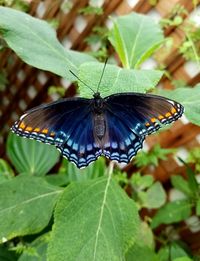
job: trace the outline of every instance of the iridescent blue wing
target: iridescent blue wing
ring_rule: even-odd
[[[138,135],[126,124],[126,120],[125,119],[121,120],[118,116],[118,112],[116,109],[113,114],[112,111],[107,110],[106,112],[107,126],[107,134],[106,136],[108,137],[105,141],[103,148],[103,154],[110,159],[113,160],[120,162],[128,163],[137,152],[142,147],[144,139],[144,136],[140,135]]]
[[[21,136],[38,140],[47,143],[55,145],[59,149],[63,156],[67,157],[71,161],[75,163],[79,167],[87,166],[91,162],[97,159],[101,153],[101,150],[97,144],[95,144],[93,133],[92,119],[91,104],[91,100],[80,98],[72,98],[70,99],[66,99],[49,104],[40,106],[33,109],[24,114],[12,127],[12,131]]]
[[[108,138],[105,142],[103,153],[110,159],[114,159],[120,162],[129,162],[130,160],[137,152],[143,146],[143,142],[146,136],[162,127],[162,124],[168,124],[178,119],[183,113],[183,106],[176,102],[163,97],[149,94],[129,93],[113,94],[105,98],[106,106],[106,113]]]

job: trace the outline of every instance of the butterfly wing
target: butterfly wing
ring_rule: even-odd
[[[178,119],[183,113],[183,106],[176,102],[157,95],[130,93],[123,93],[121,94],[115,94],[105,98],[106,105],[107,131],[108,132],[107,136],[109,137],[105,143],[103,152],[108,158],[116,160],[120,162],[129,162],[130,160],[137,152],[142,147],[145,136],[159,129],[164,124],[168,124]]]
[[[113,114],[110,110],[106,111],[107,127],[107,137],[108,137],[105,141],[103,148],[103,154],[110,159],[113,160],[120,162],[128,163],[132,158],[132,157],[136,155],[138,150],[142,147],[144,139],[144,136],[137,135],[134,131],[133,132],[127,124],[126,124],[125,120],[121,120],[117,115],[118,113],[117,109]]]
[[[79,167],[87,166],[91,162],[97,159],[101,153],[101,150],[95,142],[93,135],[92,117],[90,100],[81,98],[73,98],[71,99],[66,99],[46,105],[39,106],[29,111],[22,116],[19,121],[14,124],[12,128],[12,131],[21,136],[38,140],[47,143],[55,145],[59,149],[63,156],[67,157],[71,161],[75,163]]]

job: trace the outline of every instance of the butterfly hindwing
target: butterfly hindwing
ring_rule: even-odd
[[[103,153],[104,155],[112,160],[117,160],[115,161],[127,163],[132,159],[132,157],[136,155],[138,150],[142,148],[143,143],[144,139],[144,136],[140,136],[135,133],[131,129],[126,123],[126,122],[117,117],[119,111],[115,111],[113,114],[111,111],[107,111],[106,114],[107,122],[108,140],[104,145]]]

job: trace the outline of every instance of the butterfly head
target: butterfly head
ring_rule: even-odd
[[[100,93],[99,92],[95,92],[93,95],[94,99],[101,99]]]

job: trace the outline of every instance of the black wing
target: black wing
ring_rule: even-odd
[[[59,149],[63,156],[67,157],[71,161],[75,163],[79,168],[86,166],[91,162],[97,159],[101,155],[101,150],[94,140],[92,121],[91,104],[90,106],[91,100],[82,98],[73,98],[67,99],[34,108],[23,115],[12,127],[12,131],[19,135],[24,137],[36,139],[36,140],[55,145]]]
[[[183,113],[184,109],[182,105],[176,102],[157,95],[130,93],[113,94],[105,98],[106,105],[107,131],[107,141],[105,142],[103,151],[104,155],[111,159],[121,162],[129,162],[131,159],[143,145],[143,143],[145,136],[159,129],[164,124],[170,123],[178,119]]]

